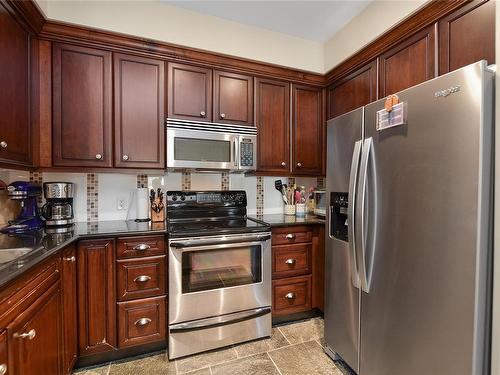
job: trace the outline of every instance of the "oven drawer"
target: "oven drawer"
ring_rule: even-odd
[[[120,238],[117,241],[117,258],[124,258],[139,257],[163,255],[165,254],[165,240],[163,235],[158,236],[153,236],[143,237],[145,236]]]
[[[311,264],[312,244],[308,243],[304,244],[295,244],[286,246],[273,246],[272,250],[273,256],[273,278],[281,278],[302,275],[311,273]]]
[[[305,226],[297,226],[295,227],[277,228],[272,230],[272,245],[278,245],[298,243],[311,242],[312,240],[312,231],[309,227]]]
[[[158,297],[118,303],[118,339],[120,348],[154,342],[166,339],[166,296]]]
[[[162,295],[165,294],[166,287],[165,274],[165,256],[141,258],[117,261],[117,299],[121,301]]]
[[[276,280],[273,281],[273,316],[285,315],[300,312],[311,310],[311,285],[312,275],[302,276],[284,279]]]

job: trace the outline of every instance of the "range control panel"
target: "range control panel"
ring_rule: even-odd
[[[230,206],[246,206],[247,203],[246,198],[246,191],[233,190],[235,191],[205,191],[201,192],[185,191],[167,191],[167,205],[169,206],[178,205],[183,203],[189,206],[215,205]]]

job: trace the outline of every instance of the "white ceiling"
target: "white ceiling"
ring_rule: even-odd
[[[216,1],[209,0],[201,1],[194,1],[188,0],[180,1],[160,0],[163,2],[197,12],[210,15],[244,24],[258,27],[322,43],[326,41],[358,14],[373,0],[349,0],[311,1]]]

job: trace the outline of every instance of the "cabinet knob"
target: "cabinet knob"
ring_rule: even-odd
[[[7,365],[5,364],[0,364],[0,375],[5,375],[7,372]]]
[[[151,321],[151,319],[147,318],[142,318],[135,321],[134,325],[135,324],[137,326],[144,326],[148,325]]]
[[[289,292],[291,293],[287,293],[285,296],[285,298],[290,300],[295,298],[295,293]]]
[[[296,235],[291,233],[290,233],[286,235],[286,239],[292,240],[295,239]]]
[[[35,329],[32,329],[26,333],[18,334],[14,334],[14,337],[17,338],[23,338],[21,339],[27,338],[30,340],[34,339],[36,335],[36,333]]]
[[[0,142],[0,147],[5,148],[3,149],[7,148],[8,145],[7,142],[3,141]]]
[[[226,114],[225,113],[221,113],[220,116],[223,120],[226,116]]]
[[[129,156],[128,155],[124,155],[123,154],[122,159],[125,161],[129,160]]]
[[[200,116],[204,117],[206,114],[206,112],[205,111],[201,111],[200,114]]]
[[[282,163],[281,161],[281,166],[286,167],[286,163],[284,160]]]
[[[139,276],[135,278],[134,277],[134,282],[137,283],[143,283],[148,281],[151,280],[151,277],[146,275],[142,275],[140,276]]]
[[[288,259],[284,262],[288,265],[294,265],[296,263],[296,259],[291,258],[289,259]]]
[[[299,161],[296,165],[298,168],[302,167],[302,165]]]
[[[95,158],[98,160],[101,160],[102,158],[102,154],[96,154]]]
[[[74,256],[70,256],[72,257],[68,257],[64,258],[64,261],[73,262],[77,261],[76,260],[76,257]]]
[[[137,245],[132,249],[140,251],[145,251],[149,249],[150,249],[150,245],[143,243]]]

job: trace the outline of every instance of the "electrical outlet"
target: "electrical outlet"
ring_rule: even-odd
[[[117,200],[117,204],[116,206],[118,211],[125,210],[127,210],[127,198],[122,197],[118,197]]]

